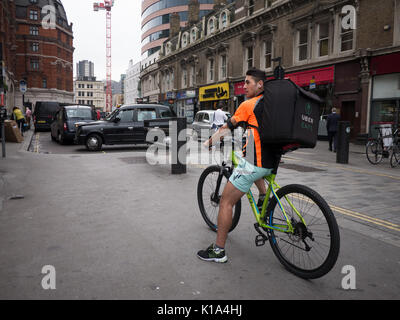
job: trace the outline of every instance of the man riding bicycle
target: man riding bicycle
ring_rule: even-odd
[[[258,207],[264,201],[266,190],[265,183],[263,177],[271,174],[273,170],[279,163],[281,156],[281,148],[277,145],[266,145],[261,143],[260,136],[257,129],[261,120],[264,104],[263,98],[264,84],[266,77],[265,72],[257,69],[250,69],[246,74],[244,89],[246,93],[247,100],[241,104],[231,119],[225,124],[204,144],[207,148],[211,145],[219,140],[221,136],[237,127],[242,123],[249,124],[248,135],[244,149],[244,153],[246,153],[246,158],[241,158],[239,164],[234,170],[232,175],[223,192],[219,207],[217,236],[216,243],[212,245],[205,250],[201,250],[197,254],[200,259],[207,261],[211,261],[225,263],[228,259],[225,252],[225,245],[228,233],[232,224],[232,210],[235,205],[250,189],[254,182],[259,190],[259,195]]]

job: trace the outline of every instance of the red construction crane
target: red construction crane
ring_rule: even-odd
[[[104,0],[104,3],[94,3],[94,11],[106,10],[106,67],[107,71],[106,82],[106,112],[111,112],[112,110],[112,66],[111,43],[112,43],[111,36],[111,11],[114,4],[114,0]]]

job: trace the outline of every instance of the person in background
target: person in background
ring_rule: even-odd
[[[326,125],[328,134],[329,146],[329,150],[332,151],[336,152],[337,150],[337,140],[338,122],[340,121],[340,117],[341,116],[336,113],[336,108],[332,108],[332,112],[327,118],[327,123]],[[332,148],[333,145],[333,150]]]
[[[16,120],[19,129],[20,129],[21,133],[22,137],[23,135],[24,128],[25,118],[22,112],[18,107],[14,107],[13,110],[14,119]]]
[[[212,125],[212,129],[215,129],[216,132],[220,127],[222,127],[227,120],[228,118],[224,111],[224,107],[225,107],[224,103],[220,102],[217,109],[214,114],[213,124]]]
[[[25,117],[26,115],[26,120],[28,127],[29,128],[30,128],[32,113],[32,112],[29,107],[26,110]]]

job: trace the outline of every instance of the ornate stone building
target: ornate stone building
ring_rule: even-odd
[[[214,108],[220,101],[224,101],[232,113],[244,99],[244,74],[251,66],[265,70],[268,78],[272,77],[279,58],[286,72],[286,76],[299,85],[318,94],[325,101],[321,107],[321,115],[327,114],[334,105],[339,109],[343,120],[352,122],[352,137],[363,139],[374,131],[371,127],[387,123],[398,124],[400,103],[400,0],[326,0],[322,1],[300,0],[285,0],[265,1],[237,0],[231,4],[223,5],[223,0],[216,4],[215,10],[196,23],[179,29],[164,42],[156,67],[142,70],[142,79],[152,77],[159,79],[160,103],[173,103],[178,114],[191,120],[196,110]]]

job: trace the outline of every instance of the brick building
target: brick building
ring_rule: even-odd
[[[193,110],[214,108],[219,101],[224,100],[232,113],[244,99],[243,83],[246,70],[251,67],[263,69],[270,78],[278,62],[272,60],[280,57],[287,76],[299,85],[318,94],[324,101],[320,111],[321,115],[329,113],[333,105],[339,109],[343,119],[352,122],[352,137],[363,139],[373,131],[372,126],[388,123],[398,124],[400,103],[400,0],[327,0],[323,1],[301,0],[294,1],[284,0],[237,0],[231,4],[226,4],[222,1],[216,1],[216,9],[198,22],[176,30],[164,43],[155,68],[148,68],[142,71],[142,80],[151,77],[159,79],[160,101],[164,103],[173,103],[179,115],[192,117]],[[342,22],[349,17],[348,21],[355,22],[355,29],[344,29]],[[342,12],[345,5],[350,5],[353,10]]]
[[[28,90],[25,94],[24,101],[28,104],[35,104],[36,101],[54,101],[72,103],[74,99],[73,76],[73,54],[74,50],[73,43],[72,23],[68,23],[67,16],[60,0],[15,0],[16,20],[17,25],[16,34],[16,80],[19,82],[22,78],[27,81]],[[22,105],[22,95],[17,91],[15,104]],[[49,24],[54,21],[54,25]],[[54,15],[50,14],[54,11]],[[42,22],[46,23],[44,26]]]
[[[6,0],[1,0],[0,3],[0,94],[1,104],[7,107],[10,111],[14,105],[15,83],[15,72],[16,58],[15,53],[16,49],[15,28],[16,30],[15,11],[15,6],[14,1]]]

